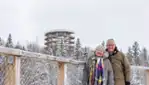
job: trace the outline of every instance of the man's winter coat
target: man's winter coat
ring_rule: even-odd
[[[130,85],[130,72],[131,68],[130,70],[130,65],[127,58],[123,53],[116,50],[115,51],[112,55],[109,56],[109,61],[110,59],[113,69],[114,75],[115,85]]]

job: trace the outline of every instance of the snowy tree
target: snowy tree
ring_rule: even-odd
[[[53,53],[54,53],[52,48],[50,46],[48,47],[41,48],[40,52],[45,54],[54,55]]]
[[[134,60],[136,65],[140,65],[140,57],[139,59],[140,54],[140,50],[139,43],[135,41],[132,47],[132,51],[133,57]]]
[[[66,57],[67,56],[66,51],[67,49],[65,47],[64,40],[65,39],[61,38],[56,42],[56,56]]]
[[[144,47],[141,52],[141,56],[140,57],[142,61],[143,65],[147,65],[148,63],[148,56],[147,49]]]
[[[67,50],[67,46],[68,45],[64,44],[63,51],[63,56],[68,57]]]
[[[64,40],[62,38],[60,41],[60,52],[61,56],[65,57],[66,56],[66,52],[64,51],[65,49],[64,44]]]
[[[128,47],[128,54],[133,55],[132,52],[132,48],[130,47]]]
[[[22,51],[23,48],[19,42],[18,41],[15,47],[17,49],[21,49]]]
[[[13,47],[12,37],[10,33],[9,35],[5,46],[10,48],[14,48]]]
[[[145,85],[145,79],[146,81],[145,74],[146,74],[144,69],[141,69],[136,67],[132,67],[132,72],[131,70],[132,74],[131,72],[132,76],[131,74],[131,85]]]
[[[56,55],[54,56],[62,56],[61,53],[61,47],[60,43],[61,45],[61,40],[58,40],[56,43]]]
[[[140,50],[139,43],[135,41],[132,47],[132,53],[134,57],[138,57],[140,54]]]
[[[135,62],[133,58],[132,50],[131,47],[128,47],[128,50],[127,55],[128,59],[131,64],[134,64]]]
[[[22,48],[22,50],[26,50],[24,45]]]
[[[77,38],[75,48],[75,55],[76,59],[80,59],[78,58],[82,55],[80,55],[81,45],[80,40],[81,39]]]
[[[5,46],[5,44],[4,40],[0,37],[0,46]]]
[[[83,53],[83,59],[86,60],[88,59],[89,48],[85,47]]]
[[[101,44],[101,45],[105,47],[105,42],[104,40]]]
[[[145,48],[143,48],[142,53],[145,61],[146,59],[147,61],[148,52],[147,54],[147,49]]]
[[[33,52],[39,52],[40,47],[39,46],[38,44],[31,42],[32,43],[28,43],[27,46],[27,50]]]

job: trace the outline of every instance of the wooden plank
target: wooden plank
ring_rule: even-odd
[[[15,81],[16,77],[15,79],[16,75],[15,77],[16,73],[15,75],[16,71],[15,67],[16,65],[15,66],[16,58],[15,56],[14,58],[14,63],[13,64],[9,64],[7,63],[9,61],[7,59],[7,62],[6,62],[7,64],[6,63],[5,76],[5,82],[4,80],[5,85],[16,85],[16,79]],[[8,59],[8,56],[6,56],[7,58]]]
[[[58,85],[64,85],[64,63],[60,62],[59,63],[59,69],[58,73],[59,71],[58,76]]]

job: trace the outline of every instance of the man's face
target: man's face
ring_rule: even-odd
[[[102,57],[104,54],[104,52],[102,51],[98,51],[98,49],[95,53],[97,57],[98,56]]]
[[[116,44],[107,44],[107,48],[109,52],[113,52],[116,46],[114,45]]]

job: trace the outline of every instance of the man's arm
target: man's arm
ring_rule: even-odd
[[[114,85],[114,78],[113,69],[111,64],[109,60],[108,61],[109,64],[108,65],[109,68],[108,73],[108,84],[106,85]]]
[[[123,59],[124,71],[124,72],[125,77],[126,85],[130,85],[130,84],[131,78],[130,80],[131,74],[131,69],[130,64],[127,57],[122,53]]]

